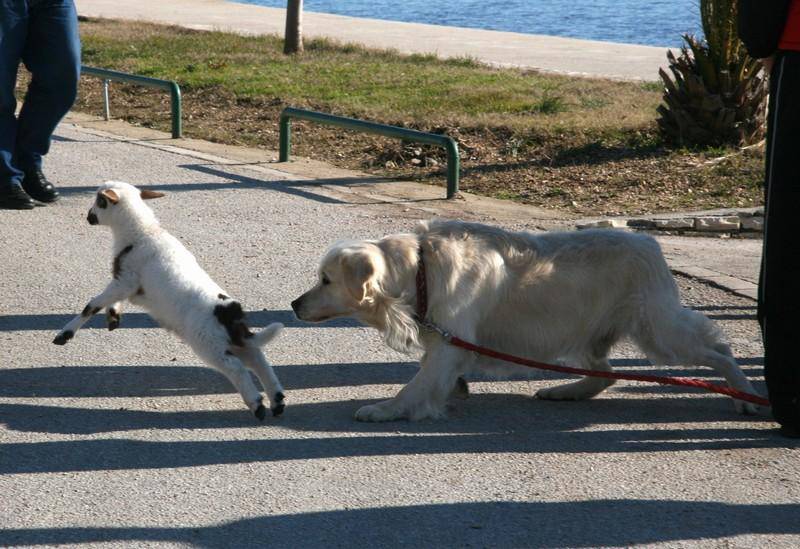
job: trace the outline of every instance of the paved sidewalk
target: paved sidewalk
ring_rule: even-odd
[[[331,241],[345,237],[375,237],[411,227],[417,218],[457,213],[514,228],[560,227],[565,223],[545,213],[470,197],[457,203],[441,200],[442,188],[364,179],[309,162],[269,163],[269,153],[188,141],[176,142],[140,129],[127,128],[139,138],[119,140],[120,123],[92,125],[84,120],[81,127],[62,123],[45,167],[65,196],[58,204],[26,212],[0,211],[0,296],[0,523],[0,546],[56,545],[178,547],[623,547],[797,547],[800,543],[800,446],[775,435],[774,424],[763,417],[737,416],[729,399],[692,390],[621,382],[592,401],[555,403],[530,399],[536,389],[563,381],[560,375],[533,371],[529,380],[497,382],[472,379],[470,399],[456,403],[445,422],[362,424],[351,417],[359,406],[393,394],[415,373],[413,358],[387,350],[373,331],[346,320],[311,326],[294,319],[288,305],[315,278],[316,260]],[[109,177],[168,192],[152,204],[165,227],[187,244],[215,279],[246,306],[254,326],[283,321],[288,329],[267,351],[288,392],[286,415],[258,424],[244,409],[240,399],[222,377],[202,365],[186,347],[132,306],[124,312],[121,328],[109,334],[97,317],[64,348],[49,343],[57,332],[110,277],[110,244],[107,232],[84,221],[95,187]],[[684,301],[717,321],[748,376],[763,390],[761,349],[753,302],[686,276],[677,277]],[[660,239],[673,262],[742,255],[737,241]],[[614,350],[612,363],[621,371],[715,378],[706,368],[650,366],[635,349],[623,344]]]
[[[377,48],[393,48],[405,53],[434,53],[444,57],[470,57],[493,65],[521,67],[568,74],[634,80],[657,81],[659,67],[666,66],[666,48],[545,36],[347,17],[306,11],[303,20],[303,32],[306,37],[327,37],[343,42],[354,42]],[[116,0],[76,0],[79,13],[86,16],[151,21],[207,30],[222,30],[253,34],[284,34],[286,10],[217,0],[139,0],[135,2],[120,2]]]

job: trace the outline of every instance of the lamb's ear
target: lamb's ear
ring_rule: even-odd
[[[105,189],[101,191],[100,190],[99,194],[104,197],[113,204],[117,204],[119,201],[119,196],[114,190],[110,189]]]
[[[158,198],[165,196],[165,193],[145,189],[140,191],[140,195],[143,200],[146,200]]]
[[[370,255],[365,253],[356,253],[343,256],[342,261],[342,268],[345,286],[353,298],[359,303],[363,302],[367,295],[370,284],[375,274],[375,269]]]

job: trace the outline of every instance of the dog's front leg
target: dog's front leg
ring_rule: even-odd
[[[474,360],[471,354],[448,344],[441,340],[429,347],[422,359],[419,372],[394,398],[375,404],[362,407],[356,413],[356,419],[360,421],[379,422],[406,418],[413,421],[430,418],[435,419],[444,417],[447,399],[452,392],[457,382],[459,374],[469,367],[468,362]]]
[[[134,279],[116,279],[111,281],[102,293],[90,300],[81,313],[70,321],[53,340],[53,344],[63,345],[73,338],[75,334],[91,317],[102,309],[128,298],[133,292],[136,287]]]

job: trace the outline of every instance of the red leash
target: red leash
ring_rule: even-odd
[[[661,376],[638,374],[625,374],[554,365],[523,358],[486,348],[463,340],[443,330],[429,321],[424,320],[427,312],[427,295],[425,266],[422,257],[422,248],[419,247],[419,263],[416,280],[417,292],[417,319],[421,325],[437,332],[450,344],[482,355],[528,367],[564,373],[612,379],[619,379],[655,383],[667,385],[694,387],[729,396],[739,400],[745,401],[769,407],[769,400],[760,396],[748,393],[695,378]]]

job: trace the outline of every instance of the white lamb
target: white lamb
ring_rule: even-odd
[[[142,200],[162,197],[163,193],[139,189],[127,183],[107,182],[99,188],[87,218],[91,225],[108,225],[113,233],[113,278],[103,292],[88,303],[81,314],[68,323],[52,342],[61,346],[73,338],[82,325],[103,308],[107,310],[108,329],[113,330],[119,326],[123,300],[142,306],[163,327],[174,332],[191,347],[202,360],[224,374],[235,385],[251,412],[262,421],[266,414],[263,399],[245,366],[256,374],[267,393],[273,415],[277,416],[284,411],[284,396],[280,382],[261,350],[284,326],[275,322],[255,334],[248,328],[241,305],[229,297],[198,264],[194,256],[174,237],[161,227],[153,212]]]

